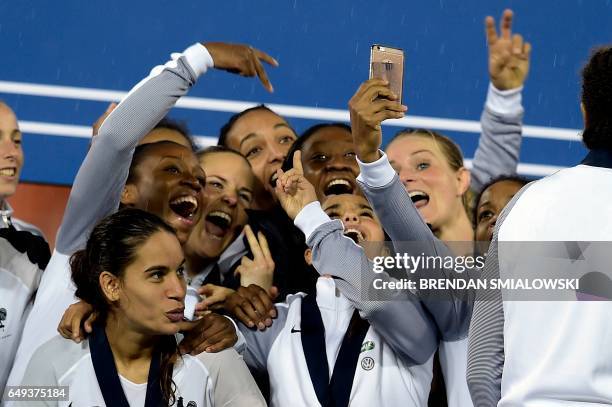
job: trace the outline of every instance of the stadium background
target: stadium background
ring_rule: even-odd
[[[256,81],[210,71],[170,115],[185,121],[203,143],[213,143],[221,125],[234,113],[256,103],[266,102],[286,117],[299,132],[316,122],[348,120],[347,101],[368,74],[369,45],[379,43],[403,48],[406,52],[404,101],[409,107],[408,118],[383,128],[386,140],[402,125],[435,128],[455,138],[469,160],[473,155],[479,135],[478,121],[488,86],[487,55],[483,24],[485,15],[499,17],[506,6],[516,11],[514,29],[533,44],[532,67],[524,92],[525,126],[519,173],[537,178],[579,162],[585,151],[578,137],[582,122],[579,106],[579,72],[593,45],[611,43],[612,0],[514,1],[466,0],[403,1],[321,0],[199,1],[123,1],[85,2],[74,0],[57,2],[25,1],[0,3],[0,97],[16,111],[23,131],[26,162],[21,179],[26,183],[11,202],[25,219],[58,222],[67,192],[86,151],[92,124],[110,102],[118,99],[157,64],[165,62],[170,52],[181,50],[195,41],[225,41],[249,43],[270,53],[280,62],[280,68],[268,70],[276,91],[269,95]],[[54,225],[42,225],[47,234],[54,234]]]

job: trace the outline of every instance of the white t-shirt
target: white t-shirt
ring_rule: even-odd
[[[191,405],[196,407],[217,406],[266,406],[265,401],[242,359],[232,347],[217,353],[203,353],[197,356],[183,355],[175,364],[173,374],[176,400],[182,399],[183,406]],[[29,402],[28,406],[46,406],[77,407],[106,406],[96,375],[88,340],[78,344],[57,335],[38,349],[33,355],[24,375],[23,386],[69,386],[69,400],[56,402]],[[120,377],[120,381],[131,407],[143,407],[146,394],[146,384],[134,384]],[[6,406],[21,407],[23,403],[7,403]]]
[[[126,398],[131,407],[139,407],[144,406],[146,398],[147,386],[147,382],[139,384],[134,383],[120,375],[119,376],[120,382]]]

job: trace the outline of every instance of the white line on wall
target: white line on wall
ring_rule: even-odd
[[[91,127],[87,126],[71,125],[41,122],[27,121],[19,121],[21,131],[25,133],[46,135],[81,138],[91,138]],[[549,175],[563,168],[559,167],[539,164],[520,163],[517,170],[520,174],[540,177]],[[194,135],[196,142],[202,147],[212,145],[216,145],[217,141],[217,137],[200,136]],[[466,167],[471,168],[472,164],[472,159],[466,159],[465,162]]]
[[[0,81],[0,92],[25,95],[108,102],[121,100],[128,92],[89,88],[50,85],[20,82]],[[420,127],[446,131],[457,131],[471,133],[481,133],[479,121],[417,116],[410,116],[402,119],[387,120],[384,125],[404,127]],[[334,121],[349,122],[348,110],[279,104],[269,104],[268,106],[282,116],[323,121]],[[192,97],[182,97],[175,106],[181,108],[235,113],[256,105],[256,102],[240,101],[234,101],[219,99]],[[523,126],[523,135],[527,137],[571,141],[580,141],[579,130],[553,127],[531,126]]]

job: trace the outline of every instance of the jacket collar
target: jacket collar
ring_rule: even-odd
[[[594,149],[596,150],[590,150],[586,157],[582,160],[581,164],[586,165],[598,167],[608,168],[612,169],[612,150]]]

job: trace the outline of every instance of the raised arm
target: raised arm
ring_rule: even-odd
[[[69,256],[84,245],[94,225],[103,217],[117,209],[134,150],[137,144],[195,82],[198,77],[211,66],[246,76],[257,76],[269,90],[271,86],[261,66],[260,59],[276,65],[276,61],[267,55],[248,46],[219,43],[194,44],[181,54],[173,54],[171,61],[152,70],[150,75],[135,86],[103,122],[77,175],[58,236],[56,249],[41,280],[33,308],[26,322],[21,341],[9,379],[9,384],[16,384],[20,382],[33,350],[56,334],[56,328],[65,309],[75,301],[74,290],[70,277]]]
[[[397,245],[398,242],[419,242],[419,253],[428,256],[453,256],[445,244],[436,238],[422,219],[384,153],[379,150],[382,140],[380,125],[381,121],[388,118],[396,118],[403,114],[404,109],[380,80],[369,80],[362,85],[349,103],[353,138],[361,171],[358,180],[366,196],[372,205],[383,227],[394,243],[397,251],[401,251],[402,247]],[[467,297],[447,289],[443,294],[445,298],[436,297],[430,300],[425,293],[420,292],[423,304],[435,321],[443,340],[456,340],[467,336],[472,304]],[[453,279],[455,271],[442,268],[434,270],[427,270],[427,278]],[[385,102],[381,102],[380,97],[387,98]]]
[[[407,290],[398,290],[395,294],[390,290],[384,290],[378,295],[374,288],[375,280],[381,280],[377,283],[380,288],[382,283],[397,282],[386,273],[375,273],[372,262],[366,257],[363,249],[343,234],[344,230],[341,222],[337,220],[332,221],[322,209],[318,201],[308,204],[295,219],[296,224],[306,234],[308,246],[312,248],[312,260],[314,268],[322,275],[330,275],[337,277],[336,284],[345,297],[350,300],[354,307],[359,310],[361,316],[369,322],[403,360],[410,365],[419,365],[425,363],[435,351],[438,345],[438,331],[428,312],[424,308],[416,295]]]
[[[522,122],[524,110],[521,103],[521,93],[529,70],[531,47],[530,43],[524,41],[520,34],[512,34],[512,24],[513,14],[511,10],[505,10],[501,20],[500,37],[496,31],[494,19],[490,16],[486,18],[485,25],[489,56],[488,55],[490,83],[484,110],[481,116],[481,122],[482,132],[472,165],[472,189],[478,192],[488,181],[501,175],[507,175],[516,174],[522,137]]]
[[[153,68],[150,75],[137,84],[103,122],[77,175],[71,192],[62,224],[58,233],[57,248],[60,253],[71,254],[82,246],[96,222],[117,209],[123,187],[126,181],[133,152],[139,142],[167,113],[175,104],[195,83],[198,77],[212,67],[238,73],[245,76],[258,76],[266,88],[273,89],[261,65],[260,60],[276,65],[276,61],[264,53],[247,46],[221,43],[198,44],[188,47],[182,54],[172,54],[172,59],[164,65]]]
[[[301,154],[298,150],[293,157],[293,169],[279,176],[276,187],[276,194],[288,215],[305,234],[308,246],[312,248],[312,257],[313,265],[320,274],[329,274],[338,278],[336,282],[338,287],[360,312],[386,339],[398,354],[410,365],[425,363],[437,348],[437,329],[418,299],[408,290],[398,290],[396,294],[386,290],[386,301],[376,301],[366,298],[366,294],[376,298],[377,294],[370,289],[374,279],[379,278],[387,282],[393,280],[385,273],[378,274],[373,272],[373,265],[366,256],[362,248],[343,235],[343,227],[341,222],[332,220],[322,210],[313,187],[302,174]]]
[[[92,228],[99,220],[117,209],[126,180],[133,153],[138,143],[167,113],[181,96],[185,95],[200,75],[213,65],[212,59],[207,49],[200,44],[195,44],[180,54],[173,54],[171,60],[164,65],[153,68],[150,75],[136,85],[104,121],[99,130],[99,134],[93,138],[92,145],[79,170],[72,188],[62,224],[57,236],[57,250],[69,255],[83,246]]]

